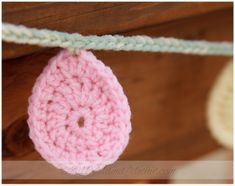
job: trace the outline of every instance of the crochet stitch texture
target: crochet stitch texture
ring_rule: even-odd
[[[232,149],[233,147],[233,63],[231,59],[225,66],[220,73],[215,83],[211,92],[210,91],[210,96],[208,102],[208,126],[213,137],[222,145],[227,148]]]
[[[30,130],[30,137],[34,144],[36,149],[41,155],[45,159],[56,167],[72,174],[77,174],[86,175],[94,171],[100,170],[107,165],[115,162],[128,144],[131,127],[130,119],[131,114],[127,99],[120,84],[110,68],[106,66],[91,53],[81,49],[76,55],[71,54],[68,50],[63,50],[56,56],[51,59],[41,74],[37,79],[32,91],[32,95],[29,99],[29,103],[28,114],[29,114],[28,123]]]
[[[229,42],[213,42],[194,40],[186,40],[174,38],[170,38],[160,37],[153,38],[146,36],[141,35],[137,36],[108,35],[98,36],[96,35],[84,36],[78,33],[69,34],[69,33],[55,31],[44,29],[29,28],[22,25],[17,25],[6,23],[2,23],[2,37],[4,41],[25,44],[30,44],[42,46],[53,47],[58,47],[74,49],[83,49],[106,50],[142,51],[157,52],[168,52],[189,54],[204,55],[226,55],[230,56],[233,55],[233,43]]]

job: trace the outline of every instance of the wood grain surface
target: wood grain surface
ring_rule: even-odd
[[[221,146],[211,137],[207,128],[206,107],[209,92],[218,74],[229,59],[228,57],[199,56],[161,53],[133,52],[94,51],[95,55],[111,68],[123,87],[128,98],[132,113],[132,126],[133,130],[128,147],[120,159],[125,160],[193,160]],[[65,21],[71,18],[65,19],[48,15],[48,18],[31,17],[31,22],[23,12],[22,19],[10,15],[28,9],[29,13],[33,10],[42,11],[51,6],[51,3],[23,4],[17,7],[11,4],[3,4],[3,20],[28,24],[30,26],[42,26],[46,24],[50,28],[72,31],[79,31],[85,33],[113,33],[120,32],[127,35],[145,34],[151,36],[160,36],[177,37],[189,39],[205,39],[213,41],[233,41],[233,16],[231,4],[217,3],[213,6],[201,3],[192,4],[188,3],[159,3],[145,3],[141,5],[137,3],[119,3],[119,5],[108,3],[104,9],[98,6],[89,6],[91,13],[79,12],[74,18],[80,16],[84,18],[76,22],[74,27],[65,27]],[[27,55],[13,59],[3,60],[3,83],[2,87],[3,115],[3,160],[41,160],[40,155],[35,151],[32,143],[28,136],[27,117],[27,100],[31,93],[32,87],[36,79],[51,57],[55,55],[60,49],[33,49],[24,45],[14,46],[10,44],[2,49],[6,59],[27,54]],[[21,182],[62,183],[97,182],[101,183],[112,182],[134,182],[130,180],[92,180],[88,181],[74,180],[21,180]],[[175,20],[169,15],[161,14],[162,18],[156,16],[158,12],[167,14],[177,14],[186,6],[190,7]],[[89,26],[81,27],[83,21],[96,15],[98,21]],[[123,13],[129,9],[135,13],[128,22],[129,15]],[[115,17],[117,13],[123,14],[118,22]],[[108,13],[113,12],[110,18],[103,19]],[[15,183],[20,181],[4,180],[8,183]],[[167,180],[154,180],[158,183],[167,182]],[[115,22],[112,28],[107,27]],[[152,182],[140,180],[136,182]],[[80,6],[87,7],[86,3]],[[61,7],[60,3],[55,6]],[[52,9],[50,14],[54,15]],[[154,15],[148,17],[149,13]],[[56,23],[54,19],[59,19]]]

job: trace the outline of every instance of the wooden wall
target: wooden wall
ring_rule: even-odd
[[[95,55],[111,68],[123,87],[125,92],[128,97],[132,113],[132,124],[133,130],[128,147],[120,159],[125,160],[192,160],[220,147],[211,136],[207,128],[206,107],[209,92],[218,74],[228,60],[228,57],[200,56],[162,53],[94,51]],[[42,27],[70,32],[79,32],[83,34],[112,34],[162,36],[190,39],[204,39],[212,41],[233,41],[233,14],[232,3],[62,3],[3,3],[3,21],[42,28]],[[3,130],[3,160],[38,160],[42,159],[34,149],[33,145],[28,136],[27,117],[27,101],[36,78],[41,72],[48,60],[60,50],[32,46],[3,43],[3,59],[2,64],[3,70],[2,83],[3,118],[2,122]],[[74,179],[69,182],[80,182]],[[112,181],[99,181],[103,183]],[[39,182],[50,182],[45,180]]]

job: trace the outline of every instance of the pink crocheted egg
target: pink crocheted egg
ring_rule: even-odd
[[[56,167],[72,174],[80,174],[85,175],[101,169],[105,166],[115,162],[128,144],[131,127],[130,119],[131,114],[127,99],[121,86],[109,67],[106,66],[100,61],[90,52],[82,50],[76,55],[71,54],[68,50],[64,50],[51,59],[39,77],[38,77],[34,86],[32,95],[29,99],[29,105],[28,112],[29,116],[28,123],[30,130],[30,137],[34,144],[36,149],[41,155],[45,159]]]

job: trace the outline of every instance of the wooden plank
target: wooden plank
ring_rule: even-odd
[[[206,94],[213,81],[223,64],[224,58],[216,57],[204,57],[170,54],[149,53],[137,52],[106,52],[101,51],[95,52],[98,57],[111,67],[123,86],[129,98],[132,108],[132,112],[134,112],[133,123],[137,123],[135,131],[139,131],[138,136],[142,136],[146,132],[142,128],[143,123],[152,123],[153,127],[158,120],[164,122],[155,126],[167,129],[164,134],[167,138],[168,129],[165,123],[176,123],[167,115],[178,111],[178,105],[180,100],[180,108],[187,113],[185,118],[193,123],[193,119],[197,120],[197,118],[203,119],[201,111],[197,113],[193,110],[188,109],[189,104],[195,104],[192,109],[202,110],[202,106],[206,100]],[[6,129],[21,118],[24,124],[27,113],[27,100],[31,93],[31,89],[36,78],[40,73],[50,57],[51,58],[59,49],[51,49],[30,56],[8,61],[3,61],[3,128]],[[201,37],[220,40],[232,38],[232,23],[231,14],[226,11],[206,16],[200,16],[193,19],[186,19],[177,23],[171,23],[160,26],[147,28],[130,32],[126,34],[132,34],[145,33],[149,35],[160,34],[170,35],[174,33],[175,36],[194,37]],[[198,92],[198,96],[190,95],[186,100],[183,93]],[[147,150],[152,147],[153,143],[149,143],[141,147]],[[149,140],[156,134],[156,131],[150,129]],[[138,148],[133,150],[129,157],[139,153]],[[185,25],[191,25],[182,31],[181,29]],[[191,83],[198,83],[196,88]],[[164,136],[159,142],[166,140]],[[160,114],[156,118],[155,112]],[[158,106],[157,102],[163,104]],[[140,143],[137,137],[136,142]],[[215,17],[220,17],[220,19],[215,19]],[[156,106],[151,104],[156,102]],[[181,132],[186,132],[184,128]],[[169,153],[169,158],[173,158]],[[179,116],[179,113],[174,116]]]
[[[124,89],[130,103],[132,114],[132,123],[133,131],[131,135],[130,142],[127,148],[121,158],[123,160],[192,160],[219,147],[215,140],[211,137],[206,126],[206,105],[208,98],[208,94],[218,74],[229,58],[225,57],[200,56],[159,53],[95,51],[95,55],[107,65],[111,67]],[[27,116],[27,100],[35,80],[51,57],[57,53],[59,49],[44,50],[31,55],[11,60],[7,60],[3,61],[3,143],[3,160],[41,160],[40,156],[33,148],[32,143],[28,137],[28,130],[26,122]],[[219,11],[197,16],[183,19],[176,21],[134,30],[128,32],[124,32],[125,35],[140,34],[144,34],[152,36],[171,36],[192,39],[225,40],[232,40],[233,36],[232,25],[233,27],[232,9]],[[38,182],[45,183],[55,182],[72,183],[92,182],[93,181],[70,180],[47,180],[27,181],[21,180],[21,182],[26,183]],[[101,183],[113,181],[100,180]],[[120,182],[133,182],[129,180],[125,181],[121,180]],[[7,181],[13,183],[20,181]],[[112,182],[119,182],[115,180]]]
[[[218,147],[215,141],[210,137],[209,132],[206,127],[205,106],[207,99],[207,94],[218,73],[223,66],[226,59],[222,58],[189,56],[173,55],[168,54],[164,55],[155,55],[132,53],[132,57],[127,53],[108,53],[100,52],[96,55],[114,70],[128,97],[132,112],[132,122],[133,130],[129,145],[120,159],[125,160],[190,160],[210,151]],[[27,79],[30,77],[24,76],[25,72],[30,74],[31,67],[38,63],[45,63],[44,59],[51,57],[52,52],[46,54],[42,54],[34,55],[33,60],[25,60],[24,63],[28,63],[27,68],[30,69],[26,71],[22,74],[24,78],[18,80],[18,75],[13,84],[17,86],[10,89],[3,88],[4,110],[7,103],[13,107],[14,105],[16,111],[20,109],[24,115],[9,125],[3,132],[3,159],[6,160],[41,160],[40,156],[33,148],[32,141],[28,138],[26,118],[27,99],[25,95],[29,94],[32,84]],[[7,114],[14,117],[14,110]],[[30,79],[35,80],[36,76],[32,75]],[[24,100],[20,105],[19,100]],[[13,92],[10,97],[9,92]],[[14,64],[8,61],[8,64]],[[6,97],[8,97],[8,101],[6,102]],[[3,113],[4,118],[7,115]],[[84,182],[78,180],[75,182]],[[18,96],[18,99],[14,98]]]
[[[232,3],[207,3],[203,2],[185,3],[112,3],[47,3],[43,4],[41,3],[31,3],[26,5],[23,3],[3,2],[3,21],[18,24],[22,24],[33,27],[42,28],[46,28],[54,30],[69,32],[78,32],[85,35],[92,34],[111,34],[128,31],[134,29],[162,23],[188,17],[223,9],[230,8],[232,7]],[[3,58],[6,59],[22,56],[40,50],[41,48],[33,46],[21,47],[20,45],[3,43]]]
[[[43,6],[46,5],[51,4],[48,2],[30,2],[26,3],[22,2],[3,2],[2,5],[2,12],[3,14],[16,11],[23,10],[31,9],[43,5]]]

